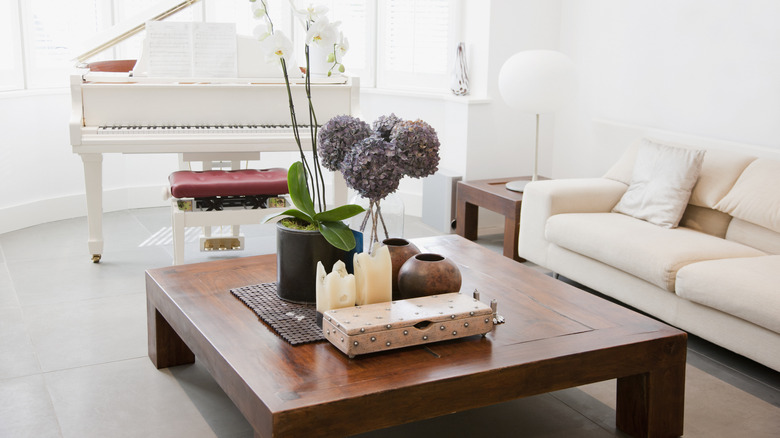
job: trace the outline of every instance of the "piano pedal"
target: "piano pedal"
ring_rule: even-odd
[[[200,237],[200,250],[204,252],[207,251],[221,251],[244,250],[244,236],[237,236],[239,237],[232,236],[226,237],[223,236],[219,237]]]

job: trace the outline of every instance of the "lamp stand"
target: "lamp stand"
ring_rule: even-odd
[[[539,125],[540,115],[536,113],[536,136],[535,140],[534,161],[533,173],[531,181],[523,180],[515,181],[511,181],[505,184],[508,190],[519,192],[524,192],[525,186],[530,182],[538,180],[538,164],[539,132]]]

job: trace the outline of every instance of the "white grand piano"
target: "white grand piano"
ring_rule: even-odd
[[[86,63],[90,58],[143,29],[145,22],[164,18],[188,6],[198,0],[165,0],[132,23],[119,25],[106,33],[102,41],[76,59],[81,63],[71,77],[72,113],[70,136],[73,152],[81,156],[84,167],[89,232],[88,245],[94,263],[100,262],[103,251],[102,218],[102,159],[104,153],[141,154],[183,153],[184,161],[195,161],[201,157],[225,160],[259,159],[259,152],[284,151],[299,151],[291,129],[287,90],[281,74],[275,77],[251,77],[258,62],[264,62],[258,44],[250,38],[237,36],[238,78],[152,77],[139,75],[135,61],[106,61]],[[336,115],[359,113],[359,83],[357,78],[342,77],[311,81],[311,92],[318,123],[322,124]],[[308,122],[308,106],[303,78],[290,78],[298,120]],[[335,203],[346,203],[346,187],[340,174],[336,174],[334,183]],[[309,129],[300,129],[303,150],[311,150]]]

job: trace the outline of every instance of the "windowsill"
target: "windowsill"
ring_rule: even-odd
[[[457,96],[450,93],[433,92],[418,90],[403,90],[383,88],[367,87],[361,89],[361,93],[376,95],[381,95],[397,97],[405,97],[453,102],[470,105],[475,104],[484,104],[491,103],[491,99],[485,96],[474,96],[470,95],[464,96]]]

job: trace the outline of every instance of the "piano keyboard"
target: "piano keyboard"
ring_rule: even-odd
[[[288,134],[293,135],[292,125],[212,125],[210,126],[101,126],[97,128],[96,135],[186,135],[190,134],[194,135],[223,134]],[[310,125],[299,125],[299,133],[308,133]]]

